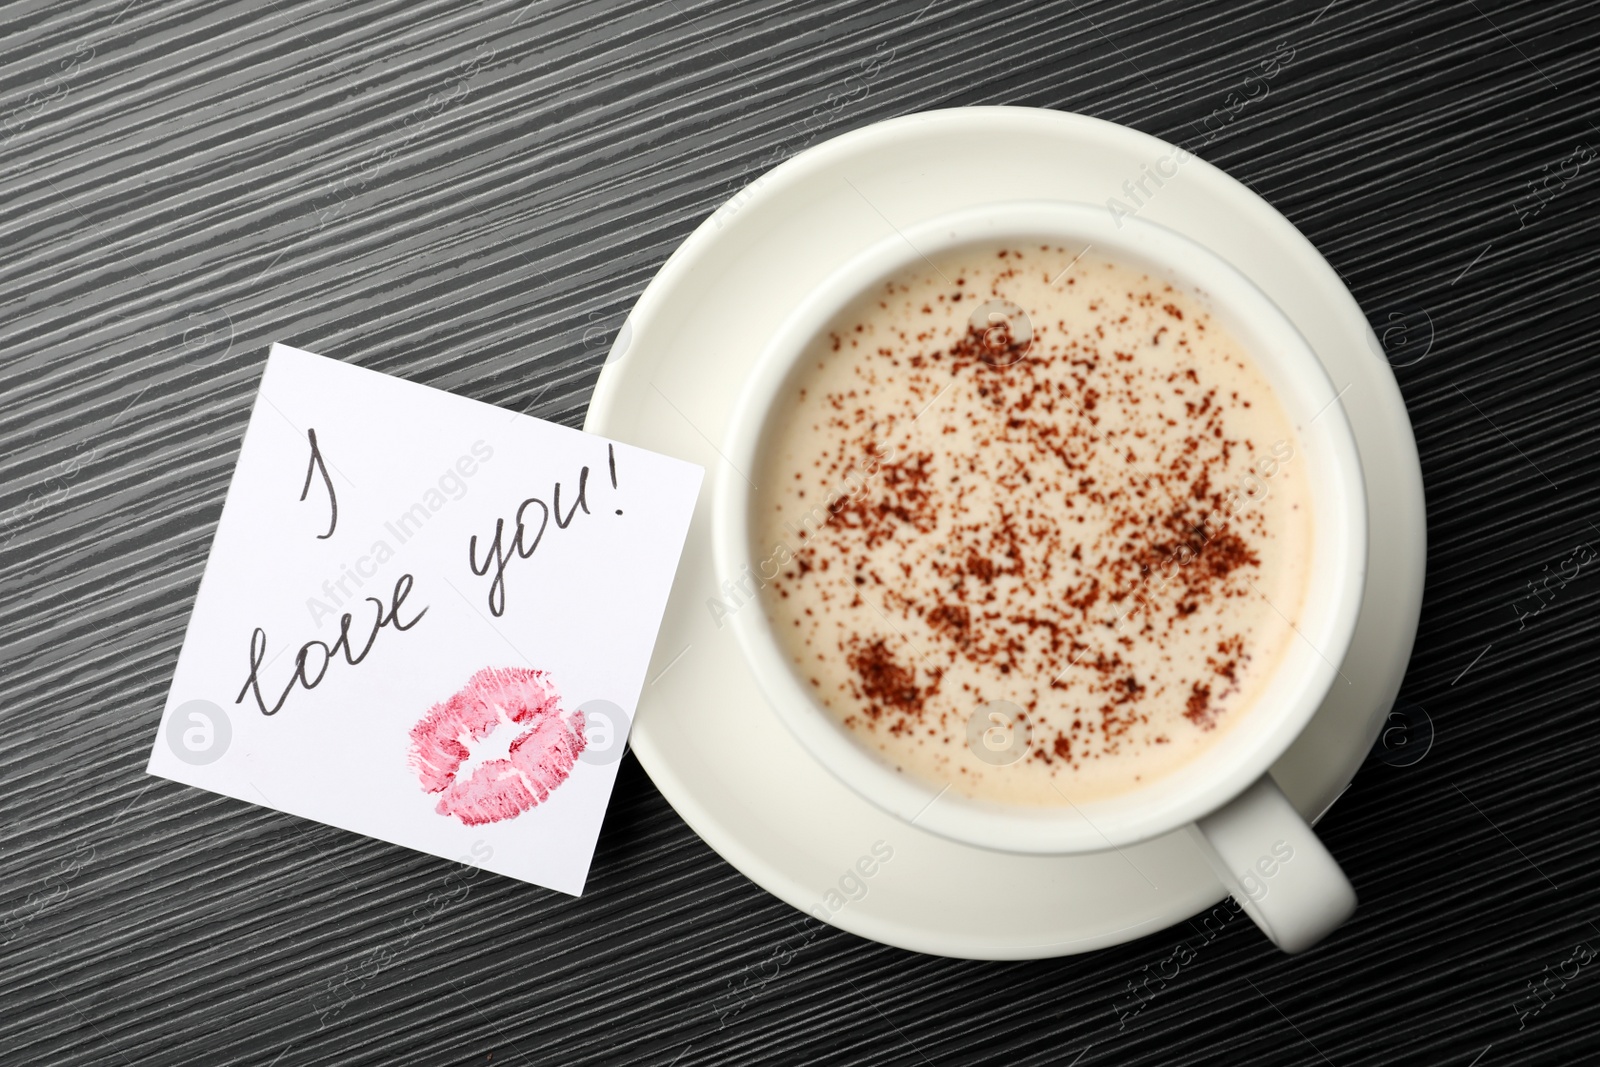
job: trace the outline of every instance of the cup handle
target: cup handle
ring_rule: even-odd
[[[1356,893],[1341,868],[1269,775],[1265,774],[1241,795],[1191,828],[1193,837],[1228,891],[1275,945],[1287,953],[1298,953],[1318,942],[1350,916],[1356,905]]]

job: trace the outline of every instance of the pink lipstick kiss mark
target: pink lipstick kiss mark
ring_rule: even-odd
[[[454,816],[468,826],[511,819],[543,802],[565,781],[586,745],[582,712],[562,710],[560,696],[544,671],[518,668],[486,668],[476,672],[459,693],[432,707],[411,730],[410,762],[426,793],[441,795],[435,810],[441,815]]]

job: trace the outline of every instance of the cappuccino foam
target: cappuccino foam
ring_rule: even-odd
[[[797,674],[840,728],[900,772],[972,797],[1016,804],[1057,805],[1112,796],[1139,787],[1196,758],[1244,716],[1292,640],[1308,580],[1312,507],[1294,426],[1250,356],[1212,317],[1199,297],[1126,265],[1052,246],[970,248],[920,265],[862,296],[811,346],[774,407],[764,440],[753,515],[764,608]]]

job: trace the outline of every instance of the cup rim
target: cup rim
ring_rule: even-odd
[[[1136,217],[1115,217],[1102,206],[1066,201],[1026,200],[979,205],[940,215],[883,239],[835,269],[797,304],[770,338],[749,373],[723,437],[712,515],[713,560],[720,578],[759,572],[750,526],[752,487],[744,473],[757,471],[768,415],[798,361],[833,320],[876,283],[945,251],[987,241],[1073,241],[1167,277],[1201,298],[1274,381],[1280,400],[1287,385],[1296,406],[1284,403],[1303,445],[1311,436],[1322,459],[1311,485],[1314,497],[1313,557],[1298,635],[1241,721],[1193,759],[1136,790],[1075,805],[1035,807],[976,800],[894,770],[845,733],[818,704],[793,670],[768,620],[759,592],[727,618],[770,708],[816,760],[870,803],[921,828],[964,843],[1000,851],[1043,854],[1095,852],[1158,836],[1215,812],[1257,780],[1300,734],[1332,687],[1354,633],[1364,583],[1368,548],[1365,486],[1355,439],[1334,385],[1308,342],[1263,291],[1219,255],[1173,230]],[[1308,421],[1302,413],[1319,398],[1328,399]]]

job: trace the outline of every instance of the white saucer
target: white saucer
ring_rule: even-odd
[[[1309,817],[1327,810],[1363,762],[1398,691],[1415,634],[1424,579],[1425,523],[1422,483],[1415,443],[1398,388],[1361,311],[1330,266],[1287,220],[1240,183],[1196,157],[1175,165],[1171,145],[1130,129],[1073,114],[1021,108],[972,108],[917,114],[856,131],[806,151],[753,182],[692,233],[644,291],[619,335],[590,404],[586,429],[715,468],[721,435],[744,374],[788,309],[844,260],[899,228],[957,208],[999,200],[1052,199],[1133,204],[1123,186],[1161,164],[1165,185],[1146,178],[1141,215],[1201,241],[1251,277],[1299,327],[1341,389],[1367,475],[1372,555],[1358,631],[1334,692],[1272,773],[1289,797]],[[1113,852],[1073,857],[1014,856],[955,844],[891,817],[859,798],[810,757],[768,708],[726,624],[717,629],[707,599],[726,595],[711,563],[709,477],[697,509],[632,732],[632,748],[662,793],[697,833],[744,874],[786,902],[858,935],[911,950],[967,958],[1016,959],[1070,954],[1124,942],[1184,920],[1221,899],[1225,891],[1183,831]]]

